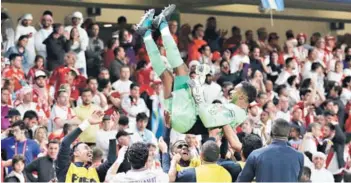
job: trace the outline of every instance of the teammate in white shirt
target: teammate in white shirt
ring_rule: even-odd
[[[240,49],[240,50],[239,54],[236,55],[231,58],[230,63],[230,69],[231,73],[234,73],[241,70],[243,66],[244,63],[249,64],[250,62],[249,55],[248,57],[249,51],[249,49],[247,45],[246,44],[241,44]]]
[[[141,182],[139,183],[148,182],[169,182],[169,176],[160,169],[146,169],[146,165],[149,155],[149,150],[146,144],[138,142],[132,145],[129,149],[125,146],[121,148],[118,154],[118,158],[108,171],[106,177],[105,182],[111,183],[114,182],[131,182],[136,183]],[[132,169],[125,173],[120,173],[116,174],[120,166],[124,159],[126,152],[128,160],[131,165]]]
[[[116,91],[120,93],[122,99],[130,94],[130,86],[132,83],[133,82],[129,80],[130,76],[130,68],[128,66],[124,66],[122,67],[121,68],[120,75],[120,79],[116,81],[112,84],[112,86],[115,90]]]

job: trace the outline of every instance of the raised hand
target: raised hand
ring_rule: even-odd
[[[101,122],[102,122],[103,116],[104,116],[104,112],[102,111],[101,111],[97,110],[99,111],[94,111],[92,115],[88,118],[88,120],[91,125],[98,124]]]
[[[161,152],[163,153],[167,153],[167,151],[168,147],[166,143],[164,142],[163,137],[160,137],[158,144],[158,146]]]

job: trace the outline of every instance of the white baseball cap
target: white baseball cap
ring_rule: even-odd
[[[46,75],[44,71],[40,70],[39,70],[35,72],[35,78],[42,77],[46,77]]]

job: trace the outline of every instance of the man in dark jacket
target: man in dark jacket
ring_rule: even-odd
[[[58,182],[103,182],[105,178],[107,172],[110,167],[114,162],[116,158],[116,141],[115,137],[110,137],[109,151],[108,154],[107,161],[95,168],[90,166],[92,161],[92,150],[87,144],[83,143],[77,143],[71,150],[71,145],[81,133],[85,130],[91,125],[96,125],[100,123],[105,113],[101,111],[95,111],[89,118],[88,120],[84,120],[77,128],[65,137],[61,144],[59,153],[57,158],[57,162],[56,171]]]
[[[332,141],[332,145],[329,149],[327,144],[326,147],[325,152],[327,155],[326,165],[326,169],[332,172],[335,180],[335,182],[341,182],[341,181],[343,177],[342,172],[342,168],[343,168],[345,164],[344,157],[344,150],[346,138],[338,122],[332,119],[334,119],[338,118],[332,112],[328,111],[327,110],[324,114],[324,115],[326,119],[327,125],[324,126],[323,130],[324,140],[328,139]]]
[[[65,53],[69,51],[69,44],[66,44],[67,40],[65,36],[64,35],[64,29],[63,25],[59,24],[55,24],[53,27],[53,31],[51,35],[42,43],[46,45],[47,54],[46,63],[46,67],[48,71],[53,71],[55,68],[64,64],[64,59]]]
[[[240,174],[237,180],[239,182],[250,182],[256,177],[256,182],[298,182],[302,174],[304,165],[304,158],[303,154],[297,151],[291,147],[288,143],[288,138],[290,130],[290,124],[283,119],[277,119],[274,123],[272,127],[271,135],[273,140],[272,144],[268,145],[267,147],[258,149],[253,151],[249,156],[247,160],[243,170]]]
[[[125,54],[126,55],[123,47],[117,47],[114,51],[115,56],[115,60],[111,62],[109,70],[111,79],[111,83],[115,82],[116,81],[120,78],[120,71],[122,67],[126,65],[125,61],[124,63],[125,58]]]
[[[48,142],[48,149],[47,156],[41,157],[33,161],[28,165],[26,166],[25,170],[27,178],[32,182],[47,182],[51,181],[56,180],[55,161],[57,157],[57,155],[59,151],[59,141],[55,140]],[[36,178],[32,175],[33,172],[37,172],[38,177]]]
[[[337,115],[339,123],[339,124],[341,127],[343,129],[345,121],[345,107],[342,101],[341,102],[340,96],[342,92],[343,88],[340,86],[336,84],[331,88],[331,90],[329,92],[329,96],[328,98],[334,101],[334,104],[338,105],[338,110]]]

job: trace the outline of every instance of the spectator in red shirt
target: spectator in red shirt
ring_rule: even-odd
[[[198,50],[202,46],[207,44],[207,42],[203,40],[204,36],[204,28],[202,24],[196,24],[193,29],[192,34],[193,38],[192,43],[189,44],[188,49],[188,61],[196,60],[200,60],[199,59],[201,55]]]
[[[58,90],[61,85],[61,84],[65,83],[65,77],[66,73],[70,71],[70,68],[74,68],[76,57],[74,53],[72,52],[68,53],[67,53],[65,57],[65,65],[57,67],[53,72],[50,78],[49,83],[50,85],[55,87],[55,91],[59,91]]]
[[[117,38],[113,38],[110,40],[109,41],[107,45],[107,49],[105,49],[105,51],[103,55],[104,55],[104,67],[109,68],[109,64],[110,65],[112,61],[114,61],[115,58],[114,51],[119,45],[119,40]]]
[[[6,78],[10,79],[14,81],[14,90],[15,92],[21,89],[23,85],[24,86],[28,84],[26,83],[25,79],[25,75],[22,69],[22,57],[18,54],[11,54],[9,58],[10,58],[11,64],[10,68],[4,70],[3,75],[4,78]]]

